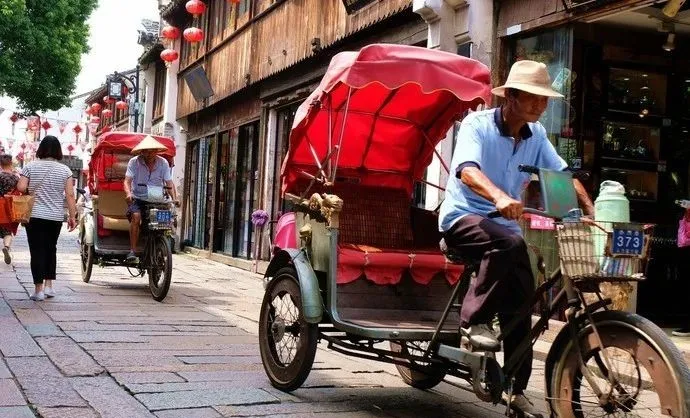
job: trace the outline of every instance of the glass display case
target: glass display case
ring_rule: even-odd
[[[632,201],[656,201],[658,197],[659,171],[663,170],[664,164],[659,161],[661,142],[661,129],[657,127],[609,120],[603,120],[602,125],[603,136],[601,142],[601,180],[611,180],[619,182],[625,186],[628,198]]]
[[[649,116],[663,116],[666,112],[667,75],[662,74],[619,68],[610,68],[608,103],[609,112],[632,113],[637,114],[642,118]]]

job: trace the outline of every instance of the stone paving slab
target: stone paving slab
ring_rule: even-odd
[[[71,339],[66,337],[43,337],[36,340],[44,351],[62,373],[67,376],[94,376],[104,372],[103,367],[96,363],[92,357],[82,350],[80,346]]]
[[[154,414],[159,418],[224,418],[215,409],[208,407],[203,408],[187,409],[182,409],[166,410],[158,411]]]
[[[0,379],[0,406],[24,406],[26,403],[22,394],[13,379]]]
[[[175,373],[165,372],[143,372],[139,373],[113,373],[111,376],[122,385],[135,384],[145,384],[168,383],[174,383],[185,382],[185,379]]]
[[[353,402],[321,402],[313,404],[305,403],[283,402],[279,404],[269,404],[245,406],[215,406],[216,410],[225,417],[244,416],[268,416],[272,417],[280,415],[288,415],[309,416],[322,413],[351,413],[367,411],[370,412],[376,410],[372,408],[368,409]]]
[[[10,369],[16,377],[24,393],[31,403],[45,407],[83,407],[87,406],[83,399],[74,391],[68,379],[64,377],[50,361],[47,357],[26,357],[22,358],[8,358],[7,361]]]
[[[271,403],[276,403],[280,402],[276,397],[261,389],[255,388],[232,388],[228,389],[198,390],[149,394],[138,394],[134,396],[152,411],[167,409],[196,408],[218,405],[251,405]]]
[[[2,356],[0,356],[0,379],[12,378],[12,375],[9,370],[5,364],[5,363]]]
[[[149,418],[153,416],[146,408],[115,382],[112,378],[104,376],[97,377],[87,377],[73,378],[72,383],[77,392],[99,413],[101,418]]]
[[[7,418],[35,418],[35,415],[28,406],[0,407],[0,417]]]
[[[175,327],[171,325],[151,324],[105,324],[94,321],[82,321],[78,322],[60,322],[59,327],[65,331],[175,331]]]
[[[35,356],[44,356],[44,352],[40,349],[31,336],[24,328],[15,316],[11,308],[4,300],[0,299],[0,330],[2,330],[2,338],[0,338],[0,351],[4,357]]]
[[[191,365],[182,363],[179,365],[151,366],[110,366],[106,369],[111,373],[134,372],[156,372],[160,371],[169,372],[177,372],[200,371],[204,372],[213,371],[259,371],[264,370],[262,364],[197,364]]]
[[[71,407],[65,408],[38,407],[38,412],[42,418],[100,418],[99,414],[98,414],[91,408],[75,408]]]

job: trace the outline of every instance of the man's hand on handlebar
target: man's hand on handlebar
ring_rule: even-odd
[[[503,196],[496,201],[496,208],[503,218],[511,220],[516,220],[520,219],[523,213],[524,206],[522,202],[518,200],[513,199],[508,196]]]

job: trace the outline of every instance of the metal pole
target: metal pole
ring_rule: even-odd
[[[138,133],[139,115],[139,89],[140,75],[139,77],[140,70],[140,66],[138,63],[136,67],[135,82],[135,100],[134,107],[135,105],[134,114],[135,119],[134,124],[134,131]]]

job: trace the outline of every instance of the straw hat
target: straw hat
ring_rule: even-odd
[[[137,146],[132,149],[131,154],[137,154],[145,150],[154,150],[159,152],[163,152],[167,150],[166,146],[162,144],[150,135],[148,135],[143,139],[141,140]]]
[[[564,96],[552,88],[551,84],[551,80],[545,64],[539,62],[527,60],[522,60],[514,63],[511,69],[505,84],[493,89],[492,93],[500,97],[505,97],[505,89],[512,88],[541,96],[563,98]]]

